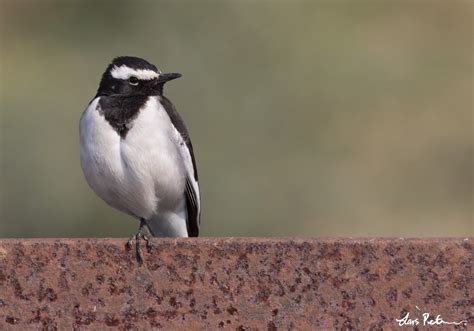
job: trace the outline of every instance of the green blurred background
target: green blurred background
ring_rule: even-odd
[[[137,228],[138,222],[106,205],[87,186],[79,165],[78,121],[85,106],[94,95],[102,72],[114,56],[129,55],[144,57],[164,71],[180,71],[184,77],[167,85],[165,91],[185,118],[194,143],[202,191],[202,236],[474,236],[473,203],[473,3],[469,1],[333,1],[137,1],[131,2],[109,1],[0,1],[1,46],[0,237],[39,237],[130,236]]]

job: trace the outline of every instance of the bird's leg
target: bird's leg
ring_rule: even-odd
[[[141,219],[140,222],[140,226],[139,231],[142,235],[142,238],[145,240],[148,253],[152,253],[151,252],[153,246],[152,241],[151,241],[149,236],[153,236],[153,234],[151,230],[144,219]]]
[[[127,251],[131,249],[134,242],[135,242],[136,256],[137,261],[141,264],[142,262],[143,264],[143,254],[141,248],[141,239],[143,239],[146,243],[146,245],[148,253],[150,253],[153,246],[151,241],[148,235],[150,232],[148,228],[144,219],[140,219],[140,226],[138,232],[134,235],[130,237],[126,244]]]

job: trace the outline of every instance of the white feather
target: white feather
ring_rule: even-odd
[[[111,70],[111,74],[113,78],[126,80],[133,76],[136,77],[141,80],[149,80],[154,79],[159,77],[159,73],[156,72],[152,70],[144,69],[134,69],[129,67],[125,65],[120,65],[122,66],[116,66]]]

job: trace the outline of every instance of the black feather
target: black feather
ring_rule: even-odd
[[[193,165],[193,175],[196,182],[198,181],[198,174],[191,141],[186,127],[183,120],[169,99],[163,96],[160,96],[160,101],[167,113],[172,123],[182,137],[189,151]],[[196,237],[199,235],[200,215],[197,196],[199,193],[195,191],[191,182],[190,183],[190,178],[186,177],[186,186],[185,191],[187,211],[188,215],[187,222],[188,235],[191,237]]]
[[[141,107],[146,103],[148,96],[141,95],[129,96],[116,96],[104,96],[100,97],[98,111],[119,134],[123,140],[133,124],[133,121],[137,116]]]

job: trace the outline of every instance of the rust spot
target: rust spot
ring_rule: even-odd
[[[237,313],[238,311],[235,307],[229,306],[231,307],[227,308],[227,312],[231,315],[233,315]]]
[[[150,308],[147,309],[146,313],[145,313],[147,318],[152,319],[154,319],[158,314],[158,312],[154,309],[150,307]]]
[[[180,307],[181,305],[181,304],[177,302],[176,297],[171,297],[169,300],[169,304],[174,308],[176,309]]]
[[[108,314],[105,315],[105,320],[104,320],[106,325],[111,327],[114,326],[118,326],[120,324],[120,320],[114,315]]]
[[[393,287],[392,287],[387,291],[386,296],[386,301],[391,305],[395,304],[398,298],[398,292],[397,288]]]
[[[19,321],[19,319],[15,317],[6,315],[5,322],[9,324],[17,324]]]
[[[276,325],[275,324],[273,321],[269,321],[267,325],[267,330],[270,331],[276,331],[277,329]]]
[[[57,298],[57,296],[54,290],[51,288],[50,287],[46,288],[44,286],[44,281],[42,281],[39,286],[38,290],[37,295],[39,302],[41,302],[45,299],[46,299],[50,302],[52,302],[56,300]]]
[[[82,311],[79,304],[75,304],[73,312],[74,320],[74,325],[78,326],[83,325],[89,325],[96,320],[96,314],[92,311]]]
[[[412,295],[413,289],[410,287],[402,291],[402,294],[405,299],[410,299],[411,297],[411,293]]]

